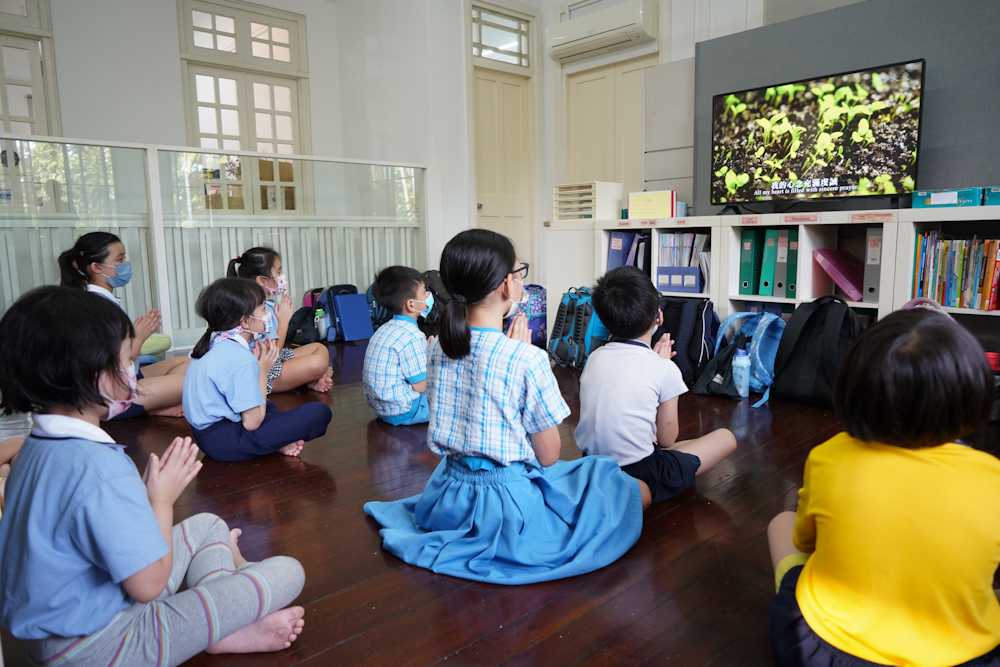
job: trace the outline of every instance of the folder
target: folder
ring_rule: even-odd
[[[864,267],[860,261],[852,255],[844,251],[828,249],[817,249],[812,252],[814,258],[824,270],[846,294],[848,298],[854,301],[861,301],[864,279]]]
[[[344,341],[365,340],[371,338],[374,333],[366,295],[362,294],[340,294],[332,296],[337,318],[337,328]]]
[[[785,297],[788,255],[788,229],[779,229],[777,236],[777,249],[775,263],[775,270],[773,296],[780,297]]]
[[[759,281],[763,246],[764,230],[760,229],[743,229],[741,240],[739,294],[746,295],[755,294]]]
[[[778,296],[783,296],[786,298],[797,298],[797,275],[798,253],[798,228],[788,229],[788,254],[786,274],[786,283],[785,290],[783,295],[779,293]]]
[[[778,230],[774,229],[766,230],[763,250],[758,295],[773,296],[775,269],[775,265],[777,250],[777,238]]]
[[[625,265],[628,254],[631,249],[636,232],[611,231],[607,269],[610,270]]]
[[[879,303],[879,292],[881,265],[882,241],[882,228],[868,228],[866,234],[866,258],[864,271],[863,294],[863,301],[870,303]]]

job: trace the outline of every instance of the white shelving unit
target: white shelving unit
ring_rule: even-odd
[[[883,231],[879,299],[877,303],[847,301],[853,308],[877,310],[880,319],[912,299],[912,288],[915,238],[918,232],[936,228],[947,232],[950,223],[981,223],[979,237],[1000,238],[1000,206],[965,208],[915,209],[750,215],[704,216],[650,220],[612,220],[572,223],[553,223],[547,229],[546,256],[549,324],[554,317],[562,294],[571,287],[593,284],[606,270],[611,231],[650,229],[652,238],[650,278],[655,281],[659,232],[663,231],[692,230],[711,233],[711,282],[704,293],[660,292],[670,296],[711,298],[720,317],[745,309],[746,303],[753,301],[798,305],[835,292],[835,284],[811,257],[816,248],[841,248],[862,257],[864,230],[869,227],[881,227]],[[741,230],[748,228],[797,227],[799,232],[798,295],[796,299],[738,294]],[[1000,312],[960,308],[945,308],[950,313],[1000,318]]]

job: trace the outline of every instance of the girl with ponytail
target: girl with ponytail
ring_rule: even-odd
[[[192,359],[184,384],[183,399],[184,413],[191,426],[194,440],[207,455],[222,461],[241,461],[278,451],[288,456],[299,456],[305,441],[324,435],[332,416],[331,408],[315,401],[281,413],[266,397],[269,371],[277,358],[278,348],[267,335],[271,316],[265,307],[265,292],[255,281],[237,277],[218,279],[202,291],[195,304],[196,313],[208,323],[208,328],[192,351]]]
[[[80,236],[72,247],[59,255],[60,285],[84,290],[108,300],[121,308],[121,300],[113,295],[113,290],[127,285],[132,276],[131,264],[126,257],[126,248],[117,235],[105,232],[91,232]],[[163,416],[182,417],[181,394],[185,372],[190,361],[185,355],[146,365],[136,369],[139,395],[136,402],[127,410],[113,418],[126,419],[149,414]],[[134,321],[135,335],[131,343],[133,362],[143,353],[143,346],[150,350],[147,355],[170,348],[171,343],[169,336],[155,333],[161,324],[160,310],[152,309]]]
[[[264,304],[272,319],[267,334],[280,351],[268,375],[267,393],[289,391],[304,385],[316,392],[327,393],[333,384],[328,347],[321,343],[312,343],[293,350],[285,347],[288,326],[295,309],[288,293],[288,282],[283,271],[283,264],[280,255],[272,249],[264,247],[253,247],[229,262],[227,276],[246,278],[254,281],[263,289],[265,294],[277,300],[266,299]]]
[[[367,502],[364,510],[382,525],[383,546],[406,562],[457,577],[499,584],[519,584],[553,580],[594,570],[615,561],[635,543],[641,531],[643,503],[640,481],[624,473],[611,457],[590,456],[574,461],[559,461],[561,441],[557,428],[571,412],[561,395],[545,352],[531,345],[526,319],[520,314],[503,335],[503,322],[527,296],[522,284],[529,266],[519,262],[510,239],[490,231],[477,229],[459,233],[445,246],[440,263],[441,278],[453,297],[439,319],[439,338],[430,344],[426,371],[430,414],[428,441],[431,449],[444,457],[420,495],[396,502]]]

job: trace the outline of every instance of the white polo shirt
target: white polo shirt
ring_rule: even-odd
[[[642,341],[633,340],[626,342],[612,342],[594,351],[589,357],[581,377],[580,392],[580,420],[575,432],[576,446],[589,455],[605,455],[613,457],[620,466],[632,464],[652,454],[656,428],[656,418],[659,405],[688,391],[681,372],[674,362],[662,358]]]

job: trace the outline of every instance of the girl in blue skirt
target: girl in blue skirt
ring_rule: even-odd
[[[557,427],[570,413],[543,351],[531,345],[523,314],[513,322],[507,335],[501,333],[503,322],[527,296],[522,283],[529,267],[519,262],[509,238],[478,228],[457,234],[445,247],[440,262],[441,278],[453,296],[439,320],[439,337],[428,350],[427,387],[430,409],[428,436],[430,449],[444,456],[420,495],[396,502],[367,502],[364,510],[384,527],[380,532],[386,549],[411,564],[461,578],[500,584],[525,584],[563,578],[599,569],[623,555],[638,540],[649,493],[642,482],[622,472],[611,457],[593,456],[571,461],[558,461],[561,443]]]

